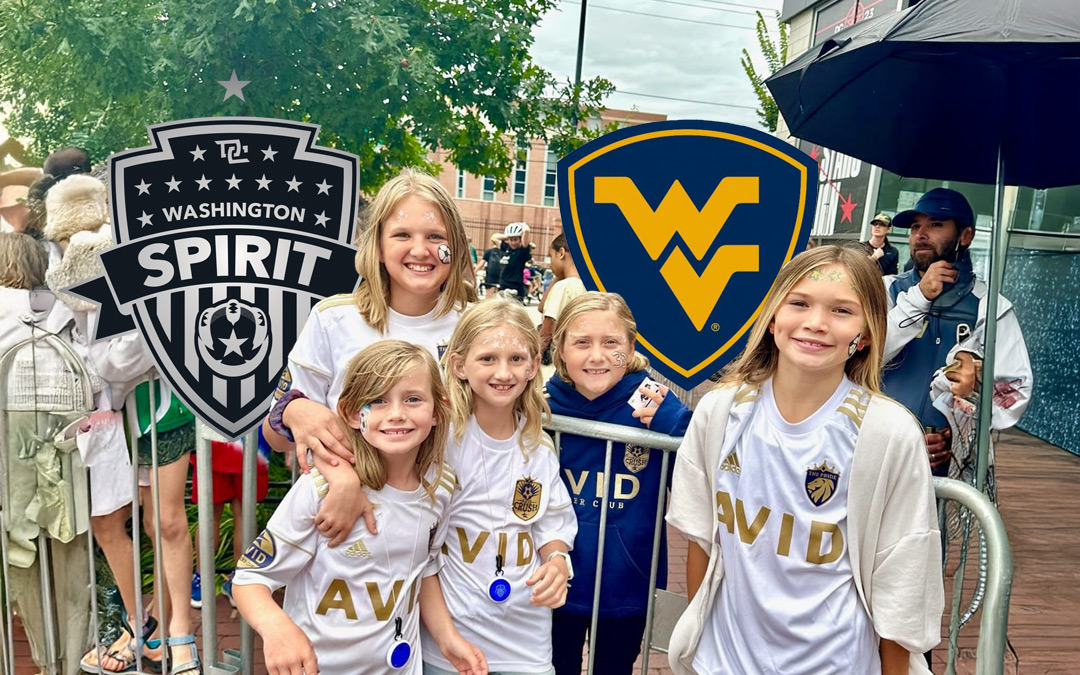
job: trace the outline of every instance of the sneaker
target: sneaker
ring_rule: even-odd
[[[190,603],[192,608],[200,609],[202,606],[202,599],[201,578],[199,573],[195,572],[193,575],[191,585],[191,598]]]
[[[233,577],[231,573],[226,579],[223,585],[222,590],[228,601],[230,605],[234,608],[236,608],[236,604],[233,597],[232,592],[232,587]]]

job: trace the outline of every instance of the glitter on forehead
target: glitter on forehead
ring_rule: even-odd
[[[834,282],[839,282],[845,278],[845,274],[838,270],[833,270],[829,272],[829,279]]]
[[[815,268],[809,272],[808,276],[810,280],[817,281],[819,280],[824,276],[820,269]]]
[[[430,222],[436,220],[436,214],[432,211],[426,211],[422,217],[424,221],[428,221]]]
[[[406,220],[409,216],[409,212],[404,209],[399,209],[396,215],[396,220],[401,221]]]

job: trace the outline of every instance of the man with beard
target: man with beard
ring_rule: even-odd
[[[968,249],[975,235],[973,210],[964,196],[953,190],[937,187],[922,196],[913,209],[896,214],[892,223],[894,227],[909,228],[909,245],[914,267],[906,273],[884,277],[890,304],[884,359],[883,387],[886,393],[908,407],[923,424],[932,472],[939,476],[948,475],[952,438],[946,417],[935,407],[929,395],[934,378],[946,378],[937,383],[937,391],[949,390],[958,397],[968,397],[977,390],[984,345],[986,283],[975,278]],[[1031,400],[1032,374],[1026,346],[1011,302],[999,295],[992,429],[1004,429],[1016,424]]]

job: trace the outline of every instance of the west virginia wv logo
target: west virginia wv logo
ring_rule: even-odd
[[[560,199],[564,227],[574,260],[588,289],[622,294],[632,310],[639,328],[638,348],[646,350],[655,369],[685,388],[693,388],[737,354],[780,268],[805,247],[813,219],[817,167],[807,155],[778,139],[745,127],[714,122],[684,121],[639,125],[603,136],[563,158],[558,164]]]

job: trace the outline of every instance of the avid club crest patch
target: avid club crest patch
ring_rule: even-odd
[[[523,521],[528,521],[535,517],[540,508],[542,489],[542,483],[531,477],[525,477],[516,481],[512,502],[512,512]]]
[[[719,122],[683,121],[645,124],[619,130],[584,145],[557,163],[562,218],[570,250],[586,288],[622,294],[635,316],[639,333],[638,344],[649,356],[654,368],[687,390],[708,378],[738,353],[781,267],[805,248],[813,220],[818,169],[812,158],[786,143],[757,130]]]
[[[804,484],[808,498],[816,506],[822,506],[832,498],[836,491],[840,475],[837,469],[829,466],[825,460],[820,465],[807,468]]]
[[[357,207],[357,158],[351,154],[315,145],[319,126],[282,120],[246,118],[211,118],[178,121],[149,127],[152,145],[112,155],[108,160],[110,205],[115,246],[100,255],[105,275],[74,287],[75,294],[101,304],[95,340],[138,329],[142,333],[160,372],[175,393],[208,425],[229,438],[238,438],[262,421],[295,341],[312,307],[326,297],[353,290],[358,282],[352,245]]]

